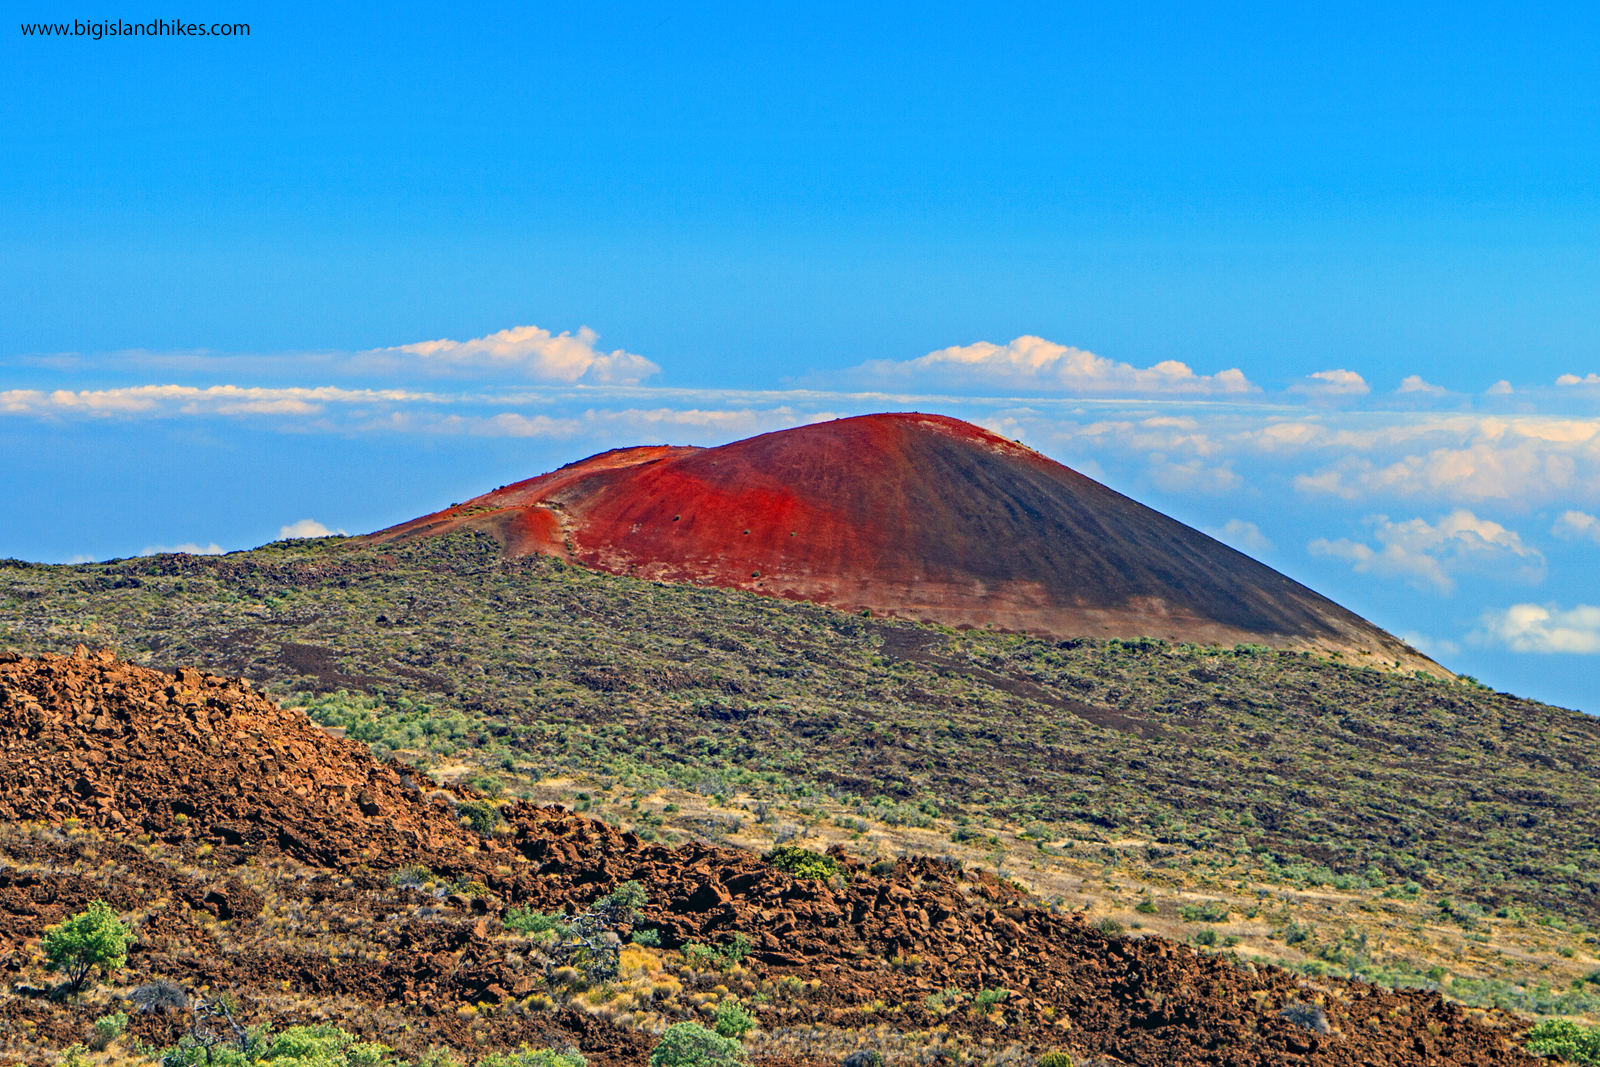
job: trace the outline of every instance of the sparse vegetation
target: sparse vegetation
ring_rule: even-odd
[[[325,1024],[313,1026],[291,1026],[276,1034],[268,1026],[249,1031],[238,1028],[235,1039],[208,1043],[191,1035],[178,1045],[158,1053],[156,1057],[162,1067],[246,1067],[259,1064],[284,1067],[401,1067],[391,1048],[380,1043],[360,1041],[356,1035],[336,1026]]]

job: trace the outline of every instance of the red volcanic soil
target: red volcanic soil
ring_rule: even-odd
[[[1252,642],[1341,652],[1443,673],[1436,665],[1368,622],[1263,564],[1019,444],[952,417],[920,414],[880,414],[793,428],[713,448],[653,446],[607,452],[362,539],[371,544],[473,528],[494,532],[510,554],[551,553],[609,573],[726,587],[960,627],[992,627],[1062,637],[1149,637],[1201,643]]]

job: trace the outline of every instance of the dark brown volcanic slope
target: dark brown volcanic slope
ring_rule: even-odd
[[[1343,653],[1372,664],[1446,672],[1377,627],[1269,567],[1033,451],[973,425],[937,415],[883,413],[770,433],[717,448],[643,447],[608,452],[370,536],[362,543],[378,543],[472,527],[492,531],[513,555],[548,552],[610,573],[728,587],[955,626],[988,626],[1065,637],[1149,637],[1200,643],[1256,643]]]
[[[1081,1064],[1184,1067],[1538,1066],[1515,1042],[1519,1025],[1497,1013],[1478,1021],[1432,992],[1391,991],[1333,977],[1312,980],[1154,938],[1110,937],[1078,916],[1032,905],[995,876],[920,856],[869,869],[839,852],[840,878],[798,878],[745,853],[692,843],[673,850],[554,809],[517,801],[498,807],[503,826],[489,838],[468,832],[456,818],[470,791],[443,792],[416,769],[376,764],[360,745],[328,737],[302,716],[281,710],[242,682],[183,668],[174,677],[81,650],[71,657],[0,654],[0,975],[0,1063],[56,1063],[61,1049],[83,1038],[106,1001],[40,995],[60,976],[41,971],[36,946],[44,930],[99,897],[135,922],[138,939],[113,984],[125,989],[159,976],[235,997],[245,1022],[284,1025],[329,1019],[415,1056],[440,1041],[473,1059],[525,1043],[578,1046],[595,1067],[642,1067],[654,1032],[742,989],[765,1032],[802,1043],[758,1052],[755,1067],[822,1067],[839,1061],[815,1043],[830,1033],[902,1038],[924,1063],[1027,1063],[1047,1049],[1065,1049]],[[541,944],[502,926],[512,906],[577,910],[625,880],[639,881],[648,899],[633,927],[656,930],[663,949],[635,949],[676,976],[670,983],[582,982],[574,971],[541,967]],[[129,1012],[132,1037],[158,1048],[183,1033],[185,1012]],[[739,970],[694,962],[682,945],[728,945],[742,934],[751,953]],[[458,892],[394,883],[389,872],[420,862]],[[1323,1022],[1319,1033],[1284,1016],[1297,1005]]]

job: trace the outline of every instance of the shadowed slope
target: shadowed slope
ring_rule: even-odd
[[[996,627],[1057,636],[1140,637],[1207,643],[1251,642],[1354,654],[1364,663],[1445,671],[1351,612],[1253,559],[1019,444],[958,420],[935,415],[891,414],[845,419],[777,432],[711,449],[660,447],[614,450],[362,539],[369,544],[474,527],[494,532],[511,554],[552,553],[611,573],[735,588],[954,626]]]

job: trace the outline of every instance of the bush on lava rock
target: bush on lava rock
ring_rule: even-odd
[[[806,878],[827,881],[843,873],[837,861],[830,857],[796,846],[780,846],[765,855],[763,859],[778,869],[783,870],[798,878]]]
[[[717,1006],[714,1016],[714,1031],[723,1037],[737,1040],[755,1026],[755,1020],[747,1010],[737,1001],[730,998],[722,1000]]]
[[[741,1067],[748,1062],[743,1046],[737,1041],[720,1035],[692,1022],[680,1022],[669,1027],[649,1055],[649,1067]]]
[[[1287,1004],[1280,1012],[1280,1016],[1295,1024],[1315,1033],[1325,1035],[1331,1033],[1324,1010],[1318,1005],[1299,1002]]]

